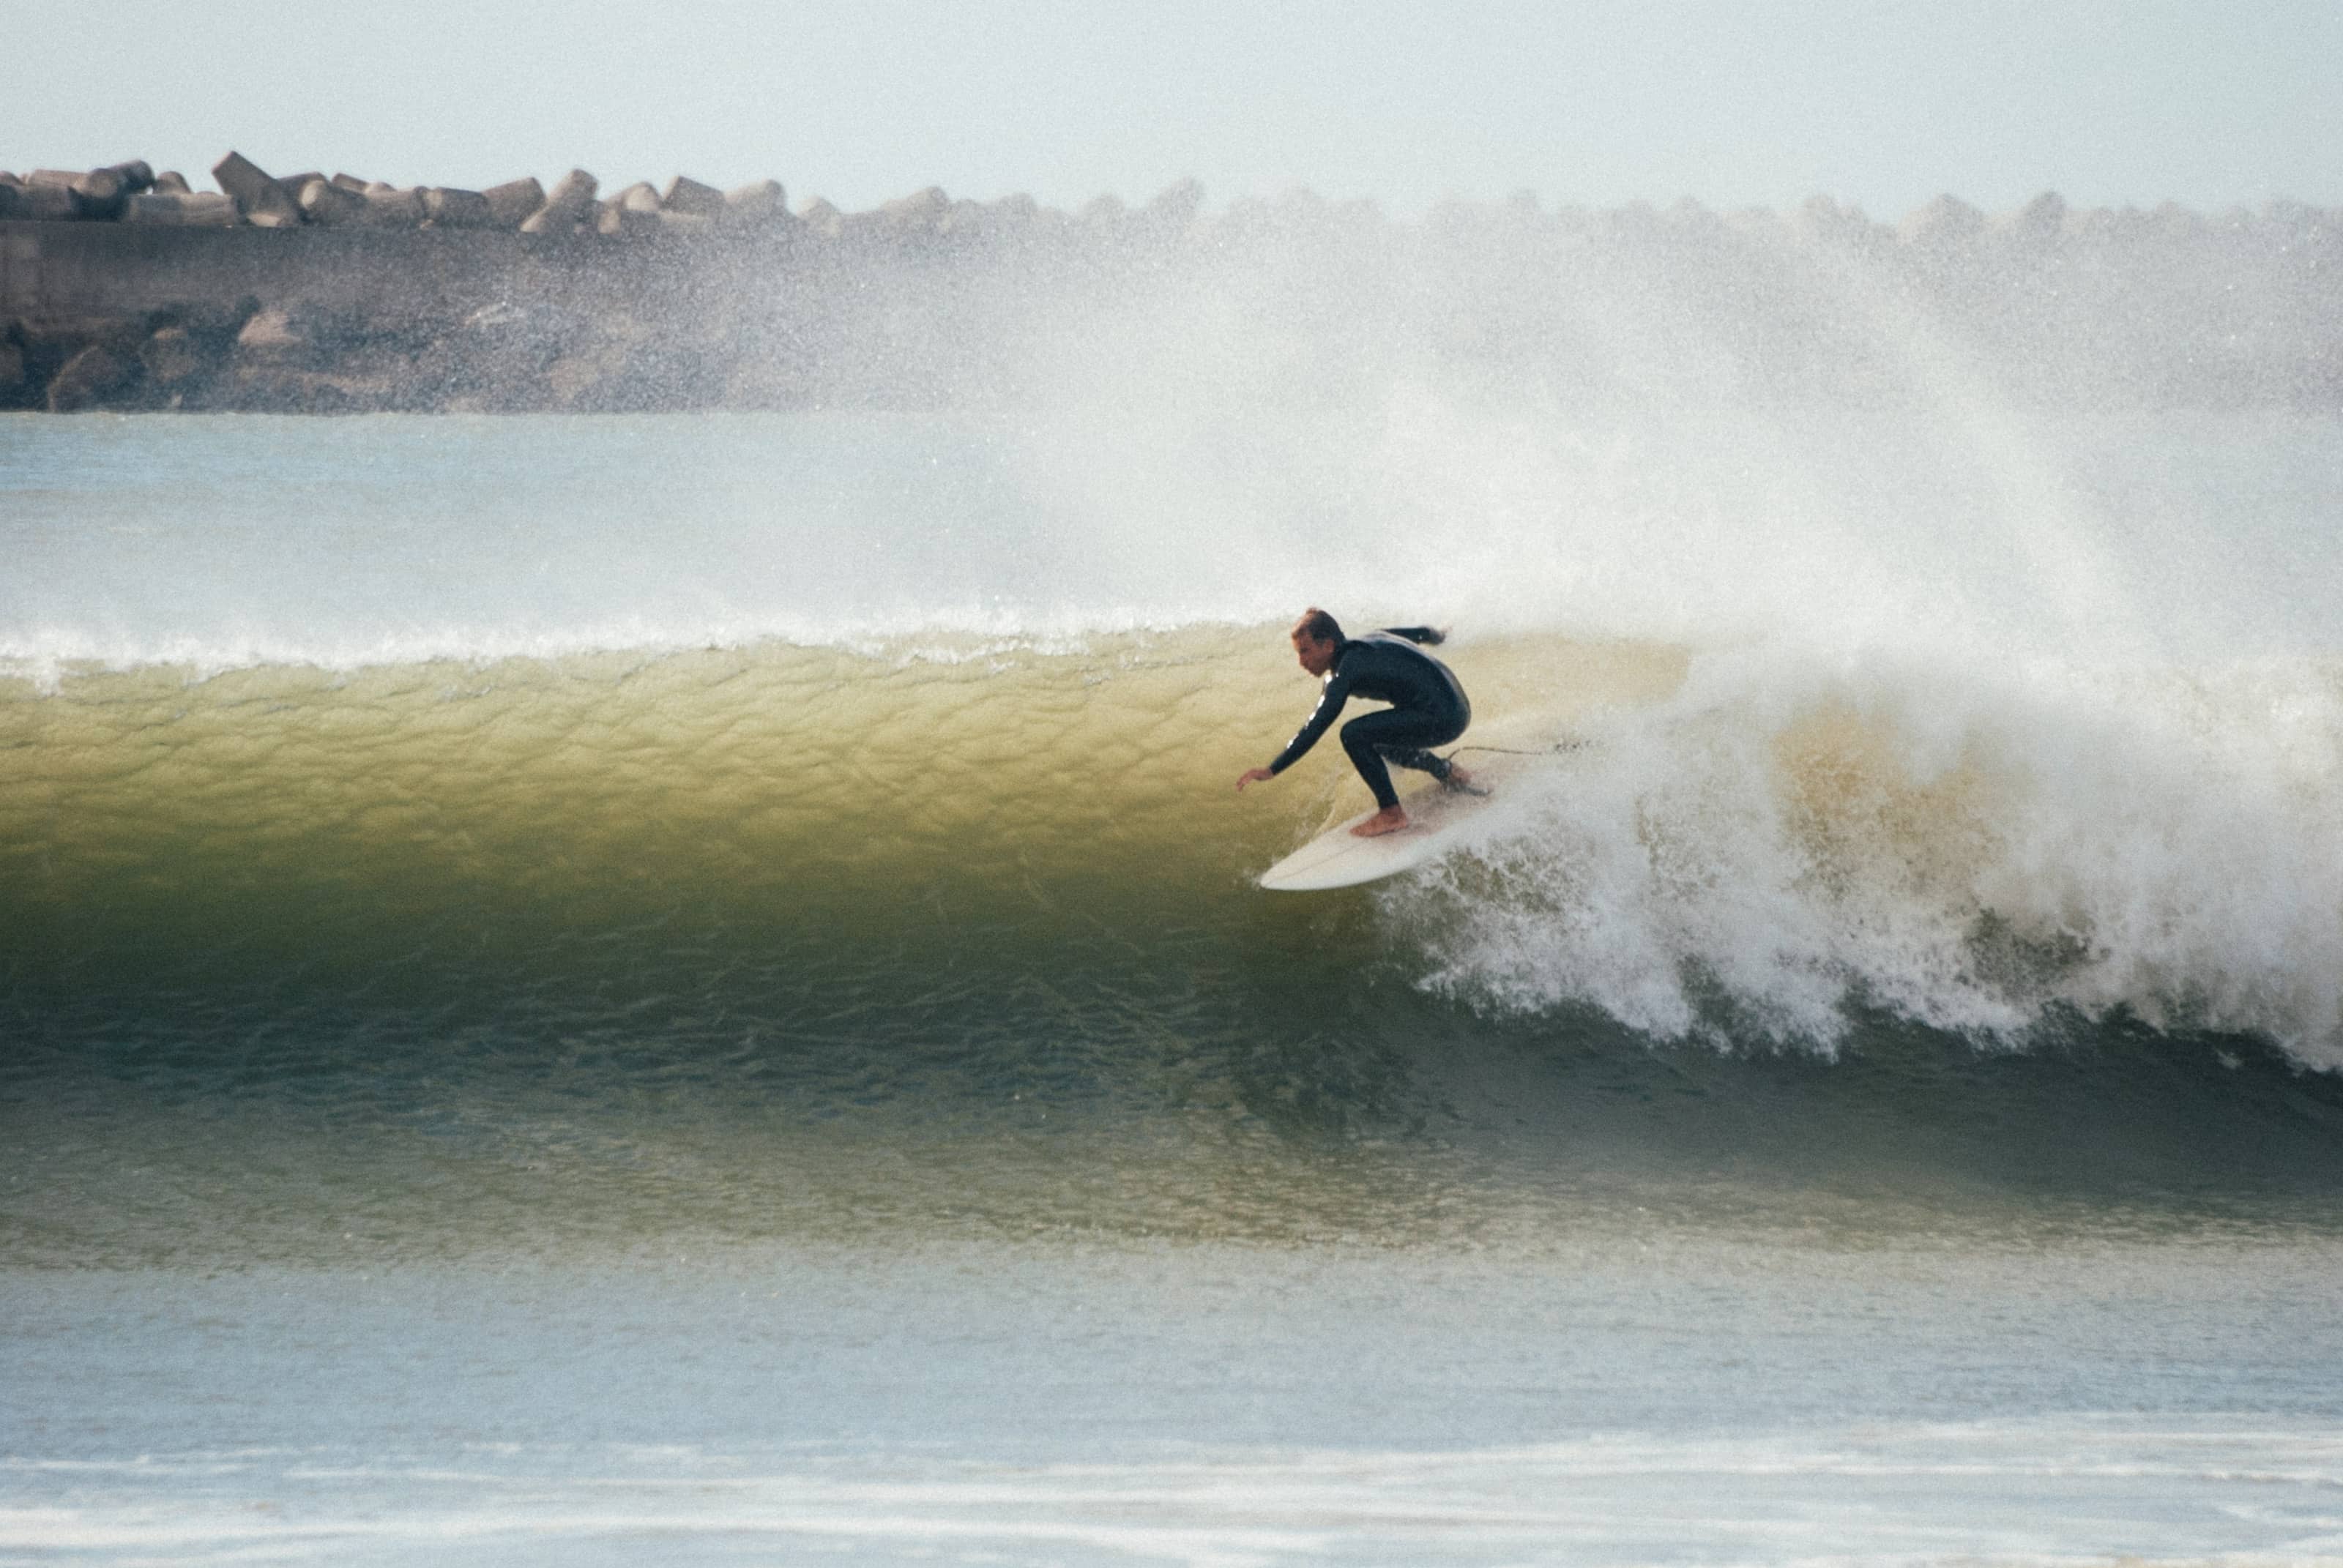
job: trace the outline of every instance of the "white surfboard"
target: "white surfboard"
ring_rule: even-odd
[[[1372,807],[1329,828],[1262,874],[1259,886],[1275,891],[1320,891],[1354,886],[1393,876],[1433,860],[1457,846],[1459,826],[1503,799],[1510,783],[1518,782],[1530,758],[1485,754],[1468,756],[1464,764],[1482,793],[1446,789],[1434,783],[1402,799],[1410,824],[1397,832],[1369,838],[1355,837],[1350,829],[1375,813]]]

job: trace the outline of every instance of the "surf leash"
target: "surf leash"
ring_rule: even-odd
[[[1483,745],[1460,746],[1450,754],[1451,758],[1472,752],[1522,756],[1545,756],[1560,754],[1584,749],[1592,743],[1586,739],[1574,738],[1558,743],[1546,749],[1530,749]]]

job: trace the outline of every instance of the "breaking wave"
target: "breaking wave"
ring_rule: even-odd
[[[722,1004],[730,976],[789,952],[876,997],[921,994],[942,954],[973,942],[1000,974],[1107,988],[1161,973],[1166,932],[1215,963],[1240,963],[1270,913],[1250,874],[1360,799],[1334,747],[1266,789],[1235,796],[1229,781],[1283,739],[1310,699],[1272,625],[1089,636],[1077,648],[932,638],[890,650],[786,644],[359,667],[260,666],[204,677],[161,666],[0,688],[0,729],[16,780],[0,805],[0,872],[17,916],[7,941],[15,972],[270,967],[366,980],[442,967],[451,994],[470,984],[482,951],[600,985],[668,963]],[[1855,1006],[1983,1040],[2018,1042],[2054,1014],[2268,1036],[2308,1065],[2343,1066],[2343,666],[2272,659],[2212,673],[2008,674],[1996,682],[1922,661],[1833,662],[1757,644],[1722,649],[1523,635],[1459,638],[1452,653],[1486,719],[1463,743],[1539,750],[1578,741],[1520,779],[1433,871],[1341,900],[1373,927],[1360,957],[1473,1008],[1521,1014],[1591,1006],[1649,1039],[1835,1047]]]

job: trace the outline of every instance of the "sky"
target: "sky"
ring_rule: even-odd
[[[2078,206],[2343,202],[2343,0],[1211,0],[1151,5],[1051,1],[419,0],[325,7],[308,0],[0,0],[0,35],[13,58],[0,98],[0,168],[80,167],[136,156],[208,186],[207,169],[232,147],[278,174],[307,169],[472,187],[583,166],[609,187],[682,172],[725,186],[762,176],[856,210],[931,186],[985,201],[1020,191],[1069,208],[1104,193],[1135,203],[1187,176],[1202,181],[1209,206],[1307,187],[1330,199],[1371,198],[1406,216],[1446,197],[1494,201],[1527,190],[1547,206],[1694,201],[1723,210],[1829,196],[1890,221],[1946,192],[1996,212],[2053,189]]]

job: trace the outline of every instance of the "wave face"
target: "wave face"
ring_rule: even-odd
[[[220,1225],[246,1250],[316,1245],[381,1206],[441,1237],[527,1222],[628,1235],[953,1211],[995,1223],[1212,1229],[1453,1223],[1458,1201],[1493,1225],[1518,1191],[1664,1181],[1730,1210],[1784,1186],[1931,1204],[1946,1191],[2332,1197],[2343,1067],[2343,658],[2329,625],[2339,432],[2270,419],[2032,427],[1745,417],[1608,429],[1393,389],[1380,404],[1250,427],[1227,411],[1111,439],[1086,403],[1017,424],[857,417],[508,422],[119,420],[5,426],[13,578],[0,588],[0,950],[10,1131],[95,1192],[100,1224],[60,1196],[8,1213],[15,1254],[176,1248]],[[1241,798],[1229,782],[1282,743],[1312,698],[1281,628],[1313,600],[1362,622],[1443,620],[1481,719],[1465,743],[1565,751],[1508,793],[1434,872],[1348,896],[1272,900],[1250,877],[1356,797],[1336,748]],[[145,1188],[119,1167],[126,1121],[163,1176]]]
[[[614,979],[563,948],[593,933],[699,923],[719,971],[814,942],[823,972],[859,973],[882,995],[916,977],[855,953],[890,948],[930,904],[951,931],[1047,930],[1011,969],[1048,969],[1069,920],[1231,942],[1260,922],[1247,874],[1364,796],[1332,746],[1270,799],[1230,796],[1227,780],[1286,731],[1309,698],[1265,628],[1101,638],[1080,653],[975,647],[958,658],[789,647],[322,669],[263,666],[191,683],[175,669],[79,676],[52,694],[18,689],[4,709],[20,779],[1,818],[25,961],[59,972],[129,955],[139,969],[210,973],[252,962],[371,979],[391,948],[409,968],[548,962],[570,980]],[[1967,691],[1926,669],[1805,669],[1650,648],[1520,638],[1469,644],[1456,657],[1486,706],[1509,711],[1463,744],[1577,745],[1525,777],[1441,869],[1373,894],[1375,958],[1411,969],[1423,987],[1504,1012],[1589,1004],[1654,1039],[1835,1045],[1852,998],[1947,1030],[2015,1038],[2058,1010],[2271,1037],[2318,1066],[2341,1061],[2343,795],[2337,788],[2343,671],[2255,669],[2223,682],[2078,680],[2068,689]],[[1723,1033],[1700,1000],[1712,990],[1734,1004]],[[648,960],[620,940],[609,951],[621,975]]]

